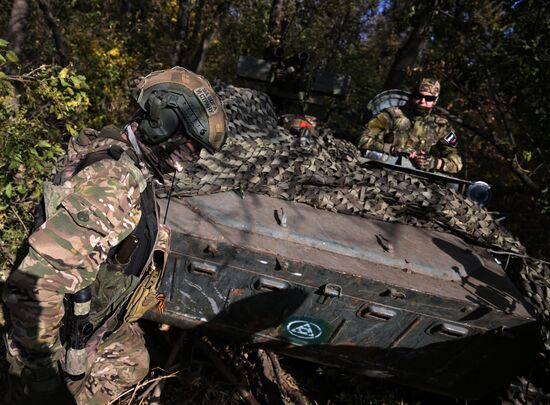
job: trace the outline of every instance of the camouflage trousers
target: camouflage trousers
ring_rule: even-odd
[[[94,358],[88,358],[86,377],[82,380],[69,382],[66,387],[74,397],[77,404],[103,405],[107,404],[138,383],[147,375],[149,368],[149,356],[145,344],[143,333],[137,323],[125,323],[115,332],[99,344],[97,354]],[[8,350],[8,360],[10,364],[10,373],[13,377],[21,374],[21,364],[13,350]],[[14,394],[14,398],[20,398],[20,394]],[[15,390],[22,387],[10,387]]]

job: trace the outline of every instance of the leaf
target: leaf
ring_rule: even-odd
[[[46,148],[51,148],[52,145],[47,141],[45,140],[40,140],[35,146],[35,147]]]
[[[74,128],[73,127],[71,124],[67,123],[65,125],[66,130],[68,131],[71,136],[76,137],[78,135],[78,131]]]
[[[69,70],[66,66],[65,68],[63,68],[60,72],[58,76],[61,79],[65,79],[68,75]]]
[[[7,59],[11,62],[14,63],[18,63],[19,60],[17,54],[11,50],[6,53],[6,55]]]
[[[7,197],[10,198],[13,196],[13,188],[11,183],[8,183],[5,188],[5,190],[4,192]]]
[[[0,38],[0,47],[5,47],[7,46],[9,42],[5,40]]]
[[[70,79],[73,84],[75,87],[75,88],[79,89],[81,84],[81,80],[76,76],[71,76]]]

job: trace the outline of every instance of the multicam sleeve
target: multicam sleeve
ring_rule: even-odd
[[[364,150],[372,150],[382,152],[389,153],[392,145],[391,141],[387,139],[387,135],[391,131],[392,125],[392,120],[390,115],[384,112],[382,112],[370,120],[367,124],[358,142],[358,148]]]
[[[60,356],[59,327],[64,314],[63,299],[65,294],[76,292],[92,283],[107,252],[134,229],[140,217],[139,203],[140,189],[135,178],[113,160],[97,162],[86,168],[71,180],[74,191],[65,198],[55,214],[44,223],[29,239],[29,252],[17,269],[13,271],[7,281],[4,299],[10,312],[12,321],[11,338],[20,350],[23,367],[30,369],[52,366]]]
[[[463,165],[462,160],[457,150],[458,141],[458,137],[450,125],[446,125],[441,128],[440,133],[439,140],[435,146],[434,150],[435,152],[435,156],[440,158],[442,161],[441,171],[452,174],[457,173],[461,170]]]
[[[441,170],[445,172],[454,174],[460,172],[463,166],[462,160],[460,156],[456,151],[451,151],[449,154],[442,158],[443,164]]]

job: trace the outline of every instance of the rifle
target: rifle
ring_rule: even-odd
[[[361,166],[382,168],[402,172],[431,181],[439,181],[462,193],[471,200],[481,205],[485,205],[490,201],[491,195],[491,186],[487,183],[483,181],[471,181],[454,177],[441,173],[424,171],[415,167],[406,155],[392,156],[378,151],[367,150],[365,153],[365,158],[358,158]]]

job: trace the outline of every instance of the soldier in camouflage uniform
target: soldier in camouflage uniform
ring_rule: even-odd
[[[462,167],[462,161],[456,150],[458,139],[447,119],[436,114],[432,109],[436,105],[440,92],[440,83],[432,79],[423,79],[416,90],[412,94],[408,103],[401,107],[391,107],[386,109],[369,121],[358,143],[358,147],[363,150],[370,150],[396,156],[402,155],[408,157],[421,170],[438,171],[449,173],[458,173]]]
[[[160,224],[151,183],[155,177],[162,182],[162,174],[181,169],[197,158],[202,147],[211,152],[220,148],[225,140],[225,114],[218,97],[205,79],[180,67],[154,72],[142,79],[135,94],[140,109],[123,131],[106,126],[101,132],[86,130],[70,142],[63,170],[57,173],[57,181],[44,187],[45,221],[30,237],[28,253],[7,280],[3,298],[11,314],[11,328],[6,336],[7,357],[10,364],[10,379],[19,382],[13,401],[26,403],[73,402],[80,404],[106,404],[143,379],[148,372],[149,360],[142,333],[136,321],[141,314],[155,305],[156,290],[163,266],[161,253],[167,253],[168,231]],[[86,336],[84,349],[68,349],[67,338],[63,339],[59,328],[66,323],[64,301],[71,297],[74,302],[74,316],[85,314],[87,322],[93,327]],[[81,303],[74,298],[83,291],[91,291],[91,301]],[[138,244],[128,251],[124,250],[127,259],[118,260],[128,241]],[[89,156],[96,156],[95,161],[82,164]],[[153,203],[147,207],[147,194]]]

